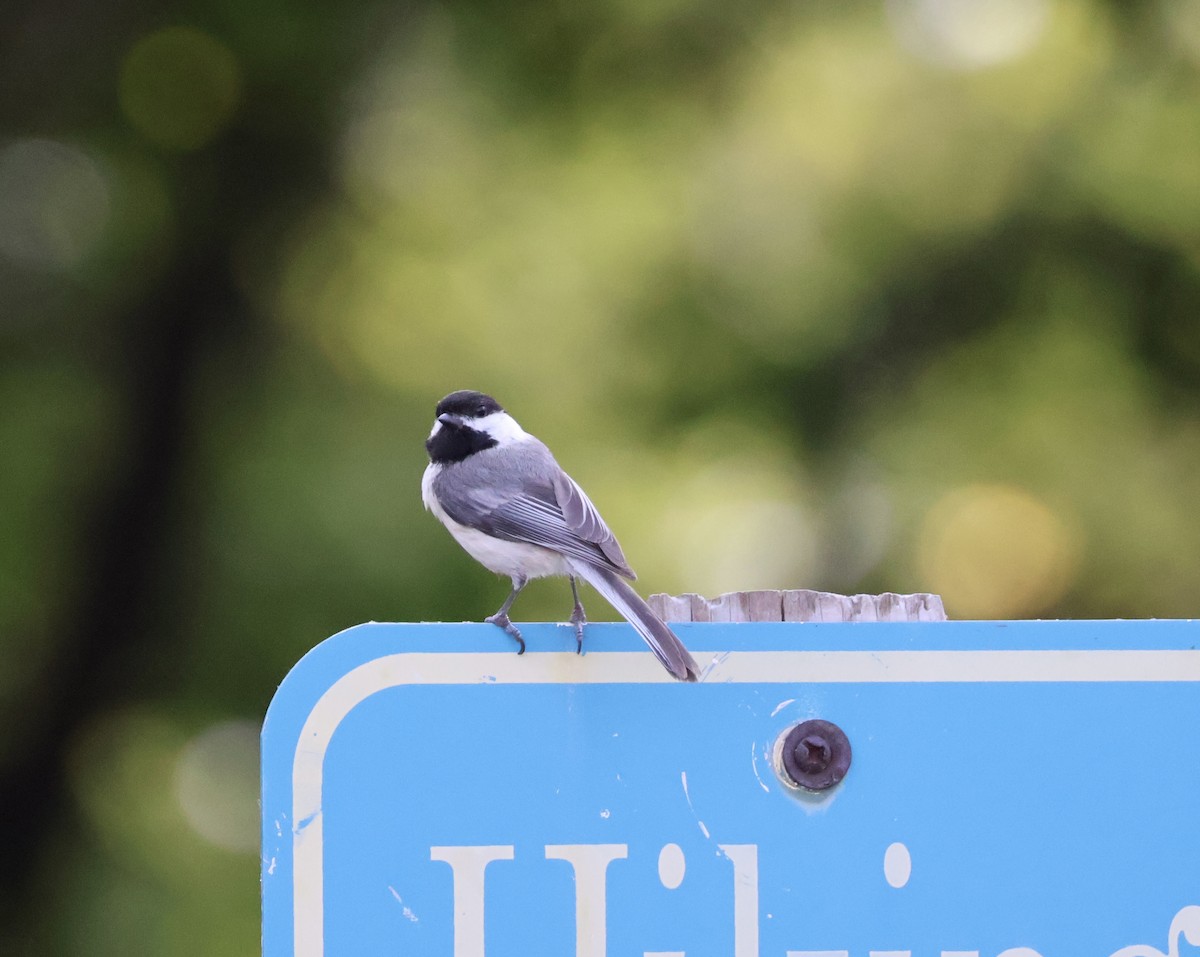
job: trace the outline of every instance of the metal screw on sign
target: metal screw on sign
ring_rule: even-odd
[[[782,768],[778,769],[786,783],[811,791],[824,791],[839,783],[845,776],[851,764],[852,752],[848,738],[836,724],[820,719],[811,719],[792,727],[783,737],[780,753]]]

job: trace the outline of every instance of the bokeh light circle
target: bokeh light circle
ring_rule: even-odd
[[[924,584],[942,595],[949,614],[958,619],[1009,619],[1038,614],[1060,599],[1075,577],[1080,549],[1079,537],[1072,527],[1050,507],[1023,489],[1003,484],[981,484],[953,490],[940,499],[926,516],[918,545],[918,560]]]
[[[900,43],[912,53],[928,62],[951,69],[970,70],[995,66],[1018,58],[1031,51],[1044,35],[1050,14],[1050,0],[886,0],[889,18]]]
[[[101,238],[110,216],[111,204],[109,182],[97,163],[84,151],[72,145],[55,140],[31,138],[14,141],[0,148],[0,253],[14,261],[53,270],[70,268],[80,263]]]
[[[190,740],[179,754],[175,776],[176,793],[186,820],[198,834],[216,846],[232,851],[255,851],[258,847],[259,736],[257,726],[251,721],[233,720],[212,725]]]
[[[240,95],[241,77],[236,59],[228,48],[206,33],[187,27],[171,27],[151,34],[138,42],[124,60],[120,80],[120,104],[128,120],[144,136],[159,146],[184,151],[195,150],[209,143],[222,131],[236,110]]]

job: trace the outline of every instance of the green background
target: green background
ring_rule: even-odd
[[[0,17],[0,899],[0,952],[26,955],[252,955],[258,950],[256,725],[290,664],[326,635],[363,620],[476,620],[496,609],[507,586],[473,564],[419,504],[423,446],[437,398],[458,387],[491,391],[588,491],[620,538],[646,593],[781,587],[941,593],[952,618],[1194,616],[1200,563],[1200,1],[958,0],[397,4],[198,0],[156,5],[10,0]],[[516,606],[516,619],[565,619],[571,607],[565,582],[534,583]],[[610,617],[594,594],[584,594],[592,618]]]

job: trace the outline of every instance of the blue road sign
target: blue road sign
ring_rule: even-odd
[[[363,625],[334,636],[307,655],[281,684],[263,731],[263,897],[265,957],[937,957],[1183,957],[1200,944],[1200,622],[696,624],[677,627],[706,672],[699,685],[673,682],[626,624],[589,624],[585,656],[576,656],[570,627],[522,624],[530,652],[518,658],[498,629],[486,624]],[[854,759],[843,782],[819,796],[793,787],[778,774],[781,735],[810,717],[834,722],[848,736]]]

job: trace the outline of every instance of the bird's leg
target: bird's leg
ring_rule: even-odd
[[[494,624],[502,628],[515,639],[519,646],[518,655],[525,653],[525,643],[519,631],[509,618],[508,612],[517,596],[527,583],[528,579],[524,576],[512,576],[512,590],[498,611],[485,619],[486,622]]]
[[[576,577],[572,575],[569,579],[574,600],[574,606],[570,620],[576,631],[577,645],[577,653],[581,654],[584,634],[584,625],[587,621],[585,612],[578,594]]]

